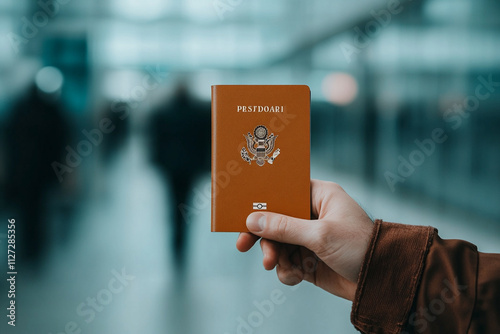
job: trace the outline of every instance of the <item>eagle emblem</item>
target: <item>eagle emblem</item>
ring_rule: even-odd
[[[272,132],[268,137],[268,129],[263,125],[258,125],[253,132],[253,136],[249,131],[246,135],[244,134],[247,144],[247,148],[243,147],[240,152],[242,159],[246,161],[251,165],[251,161],[255,160],[258,166],[263,166],[267,160],[268,164],[272,164],[276,158],[280,153],[280,149],[278,148],[273,152],[277,135],[275,136]],[[251,157],[249,156],[249,152],[254,156]]]

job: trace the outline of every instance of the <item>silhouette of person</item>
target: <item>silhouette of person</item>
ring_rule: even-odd
[[[103,109],[99,114],[99,119],[110,119],[114,127],[112,132],[106,134],[106,139],[102,141],[100,146],[103,162],[107,164],[113,159],[115,155],[123,146],[130,132],[130,125],[128,115],[131,107],[126,101],[119,101],[117,102],[106,102]]]
[[[174,262],[179,267],[183,267],[186,247],[186,225],[189,218],[180,206],[189,202],[190,192],[196,179],[201,173],[209,171],[210,161],[210,114],[208,105],[204,107],[190,98],[187,89],[184,85],[179,85],[172,101],[166,105],[153,112],[149,125],[153,163],[159,168],[170,188],[173,199],[172,203],[173,237],[172,243],[174,254]]]
[[[51,166],[52,162],[56,160],[60,161],[64,152],[64,148],[68,143],[67,123],[54,97],[42,93],[34,83],[25,96],[16,103],[7,118],[5,127],[6,185],[6,198],[9,206],[13,207],[16,213],[17,226],[25,227],[20,236],[24,240],[18,244],[21,249],[21,255],[37,264],[42,257],[42,253],[46,239],[46,221],[47,217],[45,196],[50,188],[58,184],[58,180]]]

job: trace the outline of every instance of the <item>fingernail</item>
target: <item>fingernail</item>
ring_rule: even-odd
[[[265,215],[259,214],[252,214],[248,216],[246,223],[247,228],[251,231],[255,232],[259,232],[264,230],[266,222],[266,218]]]

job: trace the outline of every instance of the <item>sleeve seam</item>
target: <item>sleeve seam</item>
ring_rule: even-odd
[[[371,240],[369,247],[369,251],[366,256],[361,267],[358,279],[358,283],[357,283],[360,288],[357,292],[354,299],[353,304],[355,308],[352,313],[352,320],[359,319],[358,311],[360,303],[359,302],[363,296],[366,277],[365,270],[369,265],[371,261],[379,233],[380,227],[382,220],[377,219],[375,221],[373,234]]]
[[[415,299],[416,292],[421,282],[426,261],[429,250],[433,240],[434,234],[434,228],[429,226],[427,229],[427,241],[425,249],[421,252],[420,261],[419,259],[420,264],[417,270],[417,274],[414,278],[412,284],[412,289],[405,302],[406,304],[406,309],[402,318],[400,321],[401,327],[406,323],[414,301]]]
[[[476,257],[476,270],[475,275],[474,294],[474,301],[471,314],[467,328],[467,332],[468,334],[472,325],[472,322],[476,308],[477,304],[478,288],[478,281],[480,260],[479,253],[475,247]]]

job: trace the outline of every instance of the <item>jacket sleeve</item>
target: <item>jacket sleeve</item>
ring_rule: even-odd
[[[500,254],[489,254],[479,253],[474,245],[465,241],[440,239],[435,228],[429,227],[395,224],[376,220],[373,233],[361,270],[351,316],[351,320],[354,326],[363,333],[489,333],[500,333]]]

